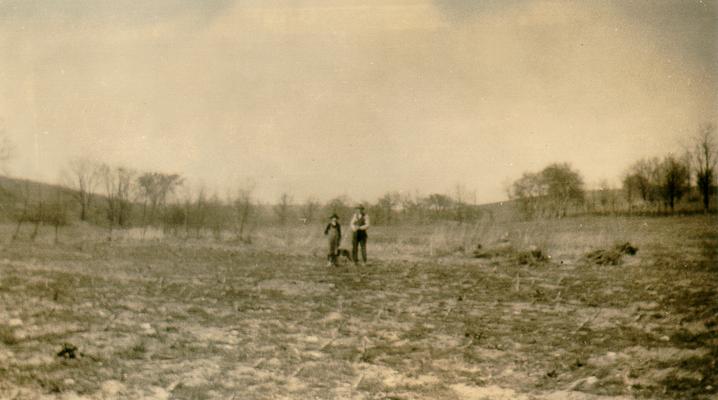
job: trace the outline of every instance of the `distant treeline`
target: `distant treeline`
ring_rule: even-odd
[[[32,227],[30,237],[34,238],[41,225],[53,226],[56,230],[74,220],[105,227],[111,239],[115,229],[141,228],[143,232],[150,228],[161,229],[164,233],[184,237],[195,237],[233,235],[237,240],[251,241],[251,233],[258,226],[283,226],[320,223],[328,220],[329,215],[335,213],[347,224],[358,202],[342,196],[324,203],[311,199],[297,204],[287,192],[273,204],[263,203],[254,198],[252,186],[239,187],[222,195],[208,192],[204,187],[191,188],[180,175],[155,172],[140,172],[124,167],[112,166],[80,158],[71,161],[64,173],[64,186],[52,186],[30,181],[5,178],[0,181],[0,202],[5,220],[16,223],[15,237],[26,224]],[[388,225],[404,223],[419,224],[440,221],[471,222],[481,217],[481,207],[463,200],[466,195],[459,186],[454,195],[434,194],[423,196],[393,192],[386,194],[373,203],[365,203],[373,225]]]
[[[691,139],[690,147],[684,150],[680,156],[671,153],[664,156],[638,160],[624,172],[621,189],[611,188],[605,181],[597,191],[586,192],[583,179],[578,171],[573,170],[569,164],[563,163],[552,164],[537,173],[526,173],[512,184],[509,190],[509,197],[516,201],[517,208],[524,217],[562,217],[570,214],[589,213],[610,213],[671,214],[675,212],[710,212],[715,208],[716,182],[715,168],[718,157],[714,124],[705,124]]]
[[[0,179],[0,205],[4,219],[16,224],[14,237],[18,236],[24,225],[33,226],[29,237],[34,238],[40,226],[47,225],[57,229],[75,220],[106,227],[110,240],[116,228],[162,229],[165,233],[185,237],[220,236],[229,234],[240,240],[250,240],[252,230],[261,225],[282,226],[325,222],[330,214],[337,213],[342,221],[348,222],[356,202],[346,197],[338,197],[324,203],[311,199],[296,203],[289,193],[282,194],[274,204],[263,204],[254,197],[252,185],[234,188],[221,196],[202,187],[192,188],[181,175],[156,172],[144,172],[121,166],[114,166],[84,158],[70,160],[63,172],[63,184],[56,186],[7,178]],[[714,125],[703,125],[692,139],[691,147],[680,156],[669,154],[661,158],[642,159],[631,165],[622,176],[622,188],[612,188],[604,182],[599,190],[586,191],[581,174],[566,163],[554,163],[537,172],[527,172],[509,187],[508,194],[519,218],[554,218],[587,213],[593,214],[660,213],[711,211],[715,208],[715,169],[718,156]],[[489,206],[477,206],[462,187],[458,186],[452,195],[436,193],[425,195],[389,192],[374,202],[365,204],[374,225],[419,224],[438,221],[471,222],[493,212]],[[0,141],[0,163],[9,159],[5,141]]]

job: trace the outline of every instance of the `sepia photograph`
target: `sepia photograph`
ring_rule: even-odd
[[[718,0],[0,0],[0,400],[549,400],[718,399]]]

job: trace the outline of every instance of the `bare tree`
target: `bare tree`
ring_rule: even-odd
[[[316,217],[316,214],[320,207],[320,203],[316,199],[309,197],[302,208],[302,219],[303,223],[309,223],[313,222]]]
[[[478,214],[478,210],[475,206],[476,198],[476,192],[471,193],[461,184],[456,184],[454,188],[453,208],[455,213],[455,220],[460,224],[464,223],[465,221],[474,219]],[[471,205],[470,201],[475,204]]]
[[[541,177],[547,190],[546,194],[551,205],[552,210],[555,216],[565,216],[570,208],[583,203],[585,194],[583,187],[583,181],[579,173],[571,169],[570,165],[566,163],[556,163],[548,166],[541,171]]]
[[[527,218],[531,218],[540,212],[540,202],[546,191],[544,184],[541,180],[539,174],[527,172],[523,174],[521,178],[513,182],[508,196],[516,201],[520,212]]]
[[[281,193],[278,203],[274,207],[274,211],[277,216],[280,225],[285,225],[289,218],[291,203],[293,198],[287,193]]]
[[[14,219],[16,223],[16,227],[14,232],[12,236],[12,241],[16,240],[19,236],[20,230],[23,224],[23,223],[31,221],[32,217],[31,216],[32,211],[30,207],[30,189],[28,181],[24,181],[20,190],[20,196],[23,204],[21,209],[14,212]]]
[[[377,208],[379,212],[379,220],[383,222],[388,225],[395,222],[395,211],[396,207],[400,204],[401,198],[400,194],[397,192],[389,192],[384,195],[378,199],[377,204]]]
[[[182,178],[176,174],[167,174],[156,172],[150,172],[143,174],[137,178],[137,183],[139,195],[143,202],[142,215],[142,224],[146,231],[147,224],[152,225],[155,221],[156,215],[165,207],[168,197],[173,194],[178,186],[182,184]]]
[[[112,235],[115,225],[124,227],[129,225],[132,207],[132,201],[131,197],[134,189],[133,181],[135,174],[133,170],[123,167],[117,167],[113,168],[103,163],[99,168],[99,174],[104,187],[106,204],[106,216],[108,223],[109,235],[108,240],[112,240]]]
[[[100,164],[88,158],[81,157],[70,160],[68,168],[63,175],[67,185],[74,190],[73,194],[80,206],[80,221],[87,221],[95,190],[100,180]]]
[[[545,167],[540,173],[525,173],[519,180],[515,181],[512,187],[511,198],[518,200],[519,208],[525,216],[530,217],[540,212],[550,216],[559,217],[565,216],[571,208],[575,208],[584,203],[585,197],[582,178],[580,174],[572,169],[568,163],[555,163]]]
[[[613,213],[617,212],[616,211],[617,201],[615,190],[611,186],[607,179],[601,179],[598,184],[598,201],[600,205],[600,210],[603,212],[609,211]]]
[[[693,147],[692,158],[696,174],[696,181],[701,196],[705,213],[709,211],[710,203],[710,199],[715,190],[715,170],[718,159],[718,144],[715,136],[716,128],[714,124],[710,123],[701,126],[698,132],[693,139]]]
[[[40,226],[45,222],[47,212],[45,202],[42,196],[42,193],[40,193],[39,198],[36,203],[32,206],[29,221],[34,224],[34,229],[30,236],[31,240],[34,242],[38,234]]]
[[[406,219],[411,220],[417,223],[420,223],[424,221],[425,211],[424,202],[421,200],[418,192],[413,194],[411,193],[405,193],[401,195],[400,202],[401,212],[402,218]]]
[[[425,205],[427,209],[431,211],[435,219],[445,218],[452,208],[453,204],[453,199],[447,195],[435,193],[430,195],[422,201]]]
[[[183,203],[178,202],[176,203],[171,203],[166,206],[166,211],[161,216],[164,231],[169,232],[178,237],[181,228],[186,228],[187,214]]]
[[[193,227],[194,209],[193,189],[190,184],[185,184],[179,187],[180,193],[178,201],[176,205],[174,205],[177,209],[172,217],[168,219],[164,217],[166,228],[169,224],[169,227],[174,229],[175,234],[179,234],[180,227],[186,239],[190,236],[190,232]],[[174,220],[178,218],[180,220]]]
[[[30,240],[34,241],[39,233],[40,226],[45,224],[49,220],[48,216],[49,214],[47,205],[44,198],[43,187],[41,186],[37,186],[37,194],[33,203],[31,200],[29,184],[26,180],[26,211],[24,212],[26,221],[33,224],[33,230],[30,236]]]
[[[248,234],[245,238],[245,234],[254,210],[254,204],[252,196],[254,188],[254,184],[250,183],[243,185],[237,190],[235,198],[231,202],[234,212],[234,226],[236,237],[241,241],[251,241],[251,240]]]
[[[222,233],[227,226],[228,219],[226,213],[227,209],[222,202],[217,194],[215,192],[209,199],[206,204],[207,212],[207,224],[215,239],[218,240],[222,238]]]
[[[119,208],[117,198],[117,179],[113,172],[112,168],[106,164],[101,164],[98,171],[103,185],[106,204],[105,212],[108,225],[108,240],[112,240],[113,229],[117,219],[118,210]]]
[[[658,204],[661,197],[661,183],[662,179],[661,166],[661,161],[657,158],[641,159],[630,166],[623,179],[623,189],[631,208],[635,200],[639,199],[648,204]]]
[[[68,222],[67,211],[67,202],[65,198],[65,193],[59,190],[58,189],[55,200],[48,204],[45,222],[54,227],[54,242],[59,244],[59,231],[60,227],[66,226]]]
[[[342,219],[348,218],[351,214],[351,210],[349,205],[352,201],[346,196],[340,196],[328,201],[325,205],[325,211],[327,215],[335,213]]]
[[[199,238],[201,233],[207,222],[209,214],[209,203],[208,201],[205,187],[201,186],[198,191],[196,201],[191,206],[189,227],[190,225],[195,231],[195,236]]]
[[[676,201],[680,200],[690,187],[690,179],[689,168],[687,163],[671,155],[666,156],[661,164],[661,172],[662,176],[661,185],[661,193],[665,203],[670,207],[673,212]]]
[[[119,206],[118,221],[118,225],[122,227],[126,227],[130,225],[132,208],[133,204],[132,199],[135,187],[134,184],[134,178],[136,174],[134,170],[124,167],[116,167],[117,181],[117,197]]]
[[[642,186],[642,182],[641,177],[635,174],[626,174],[622,181],[622,186],[624,194],[625,194],[627,203],[628,203],[629,211],[633,211],[634,204],[637,199],[641,198],[641,194],[640,187]]]

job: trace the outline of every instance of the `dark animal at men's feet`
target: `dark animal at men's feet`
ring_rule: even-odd
[[[345,258],[350,261],[353,261],[350,250],[345,249],[341,249],[341,248],[337,250],[337,258]]]

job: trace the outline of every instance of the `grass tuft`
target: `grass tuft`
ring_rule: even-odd
[[[13,328],[4,325],[0,325],[0,343],[10,346],[18,344],[19,342],[16,336]]]

